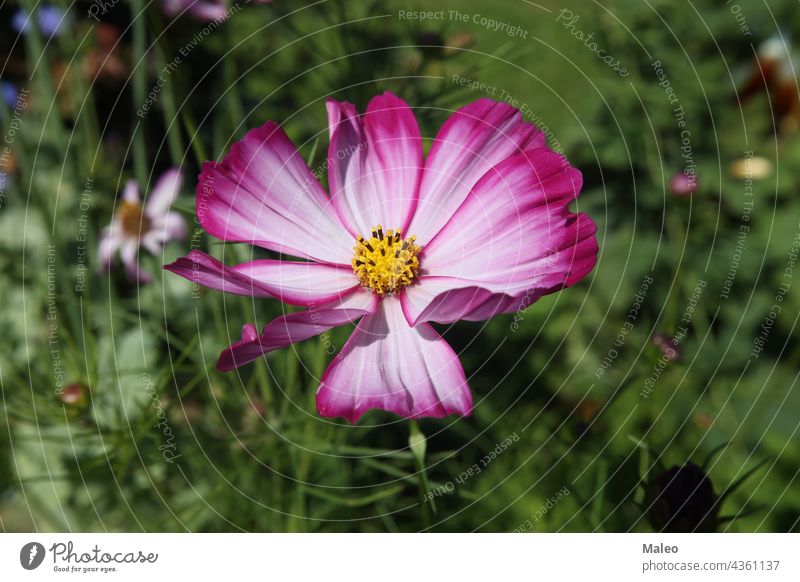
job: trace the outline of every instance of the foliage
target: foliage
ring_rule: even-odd
[[[429,10],[423,2],[311,2],[246,5],[210,32],[186,14],[172,22],[152,2],[119,2],[95,22],[85,1],[69,8],[70,32],[47,39],[35,26],[19,36],[8,25],[17,6],[2,5],[2,79],[23,90],[17,101],[0,105],[0,124],[12,158],[3,158],[0,206],[1,337],[0,522],[5,530],[220,531],[649,531],[665,524],[647,511],[652,488],[683,466],[703,467],[719,500],[713,528],[728,531],[799,531],[798,383],[800,290],[789,269],[800,231],[797,190],[800,140],[776,120],[768,92],[737,101],[761,40],[800,27],[794,2],[740,3],[750,35],[731,10],[712,2],[688,3],[680,10],[671,2],[554,3],[440,2],[444,17],[420,22],[399,17],[399,11]],[[228,374],[213,368],[218,353],[238,338],[242,321],[260,326],[287,309],[277,303],[202,291],[160,269],[192,246],[229,263],[252,259],[249,246],[219,244],[194,223],[194,179],[203,160],[220,158],[246,131],[270,119],[280,122],[323,182],[327,132],[324,101],[328,95],[364,106],[370,95],[393,90],[415,107],[425,137],[431,138],[451,110],[479,97],[512,98],[584,174],[584,191],[576,207],[597,220],[601,255],[591,278],[511,316],[438,328],[461,357],[477,404],[472,417],[409,422],[375,411],[354,426],[318,417],[313,395],[328,358],[323,340],[313,339]],[[187,240],[167,245],[162,256],[143,255],[143,266],[157,276],[151,285],[133,285],[121,270],[99,273],[97,242],[129,177],[148,187],[169,166],[181,166],[187,179],[176,207],[191,222]],[[773,169],[747,183],[730,168],[749,153],[768,159]],[[670,194],[668,180],[688,167],[697,171],[699,190],[688,198]],[[587,34],[630,71],[624,77],[600,60],[574,30]],[[666,362],[652,336],[679,337],[680,359]],[[70,383],[86,393],[82,403],[64,403],[61,392]],[[480,16],[519,26],[526,38],[482,23]],[[453,75],[486,84],[483,91],[455,82]],[[769,328],[762,352],[752,354],[765,324]],[[351,329],[339,329],[330,338],[340,347]],[[154,87],[159,89],[150,109],[139,114]],[[570,27],[562,9],[580,17]]]

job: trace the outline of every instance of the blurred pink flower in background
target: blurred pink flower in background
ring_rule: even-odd
[[[652,338],[652,342],[659,350],[665,360],[670,362],[680,360],[681,356],[681,349],[679,345],[679,339],[663,333],[657,333]]]
[[[696,192],[698,188],[698,180],[696,175],[687,173],[682,171],[677,173],[670,179],[669,186],[671,193],[677,196],[690,196]]]
[[[125,187],[122,198],[111,224],[103,230],[99,247],[100,260],[105,269],[109,269],[118,250],[129,279],[145,283],[152,280],[151,275],[141,270],[138,261],[139,249],[143,247],[152,254],[158,255],[167,242],[184,238],[186,231],[185,220],[177,213],[169,210],[178,194],[183,180],[179,169],[172,168],[159,178],[143,206],[140,198],[138,182],[129,179]]]
[[[228,0],[162,0],[161,4],[163,12],[168,16],[172,18],[186,12],[193,16],[196,19],[202,21],[213,21],[226,19],[229,14],[230,7]],[[244,4],[265,4],[271,2],[271,0],[250,0],[242,2]]]
[[[327,101],[330,142],[327,165],[331,196],[324,191],[282,129],[271,121],[247,134],[220,163],[205,162],[197,189],[197,217],[206,231],[222,240],[244,242],[305,260],[258,260],[230,267],[197,250],[165,268],[192,281],[223,292],[272,298],[308,309],[273,319],[260,334],[252,323],[244,326],[240,340],[222,352],[216,367],[228,371],[273,351],[326,332],[330,328],[359,321],[354,331],[321,378],[316,405],[322,416],[342,416],[354,423],[368,409],[383,409],[405,417],[469,415],[473,401],[459,357],[430,324],[486,320],[498,314],[518,312],[545,295],[577,283],[594,268],[598,249],[595,224],[587,215],[571,213],[569,206],[582,188],[582,175],[561,156],[547,148],[545,135],[508,104],[481,98],[452,114],[442,127],[425,159],[416,117],[406,103],[389,92],[373,98],[362,116],[351,103]]]

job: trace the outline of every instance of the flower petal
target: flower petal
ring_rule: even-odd
[[[327,196],[283,130],[274,122],[268,122],[261,127],[251,131],[240,141],[233,145],[228,155],[220,163],[204,162],[197,190],[197,218],[206,231],[222,240],[246,242],[282,253],[337,264],[349,264],[352,257],[353,237],[349,235],[339,222]]]
[[[416,206],[417,194],[422,165],[422,145],[419,128],[413,113],[405,102],[388,92],[371,99],[365,114],[359,118],[352,104],[328,101],[329,128],[333,128],[328,154],[329,180],[333,203],[342,221],[353,236],[364,235],[373,227],[380,224],[387,228],[406,229]]]
[[[323,376],[317,395],[317,406],[320,414],[327,417],[342,416],[355,423],[368,409],[383,409],[405,417],[443,417],[451,414],[470,415],[472,407],[472,400],[463,369],[456,354],[443,338],[427,323],[411,328],[403,316],[399,300],[395,297],[385,297],[376,312],[363,318],[341,352],[333,361]]]
[[[326,108],[328,117],[329,139],[332,140],[337,129],[342,125],[346,131],[360,133],[360,126],[358,118],[358,112],[355,106],[348,102],[342,102],[331,99],[326,99]],[[348,135],[341,135],[341,139],[348,139],[352,136]]]
[[[438,133],[427,157],[419,191],[418,206],[407,234],[417,236],[417,243],[424,245],[436,235],[466,198],[472,188],[484,174],[501,161],[526,150],[546,146],[546,137],[539,129],[523,120],[521,112],[507,104],[486,99],[480,99],[456,111],[448,118]]]
[[[120,255],[125,269],[126,275],[129,280],[144,283],[150,283],[152,280],[152,276],[141,268],[138,261],[139,243],[137,239],[133,238],[127,238],[122,241],[120,249]]]
[[[227,18],[227,8],[225,0],[162,0],[161,5],[163,11],[167,16],[174,17],[187,12],[198,20],[207,21],[223,20]]]
[[[186,233],[186,224],[184,218],[179,214],[175,212],[168,212],[153,222],[149,231],[143,234],[141,238],[141,245],[154,255],[158,255],[161,251],[166,243],[173,240],[179,240],[185,237]]]
[[[514,311],[521,302],[515,295],[493,292],[485,288],[477,286],[475,282],[449,277],[428,276],[423,278],[418,285],[409,288],[401,298],[404,313],[408,322],[415,324],[419,321],[432,321],[450,323],[462,320],[479,321],[488,319],[499,313]]]
[[[122,230],[120,226],[113,223],[103,229],[98,249],[98,255],[102,270],[108,270],[113,262],[115,254],[120,247],[123,241],[121,234]]]
[[[202,21],[221,21],[227,19],[228,15],[228,9],[225,4],[225,0],[213,0],[209,1],[195,1],[191,3],[188,10],[195,19]]]
[[[402,298],[405,315],[412,324],[424,321],[450,322],[460,319],[480,320],[496,314],[522,309],[540,297],[576,283],[589,273],[595,265],[598,248],[595,238],[596,226],[587,215],[570,213],[569,204],[577,195],[582,183],[581,174],[562,157],[546,149],[535,149],[502,161],[481,179],[450,221],[423,250],[423,274],[416,284],[407,288]]]
[[[187,226],[183,216],[176,212],[167,212],[161,221],[158,221],[155,225],[163,235],[164,242],[183,239],[186,235]]]
[[[378,302],[377,295],[362,289],[358,289],[342,299],[301,312],[288,314],[277,318],[265,326],[263,333],[259,336],[254,335],[255,329],[250,323],[243,328],[242,339],[222,352],[217,363],[217,369],[221,371],[229,371],[257,359],[264,354],[310,338],[338,326],[349,323],[362,316],[374,312]]]
[[[318,305],[339,299],[352,292],[360,283],[351,269],[318,263],[275,260],[257,260],[231,267],[198,250],[192,250],[187,257],[180,258],[164,268],[193,282],[222,292],[248,296],[277,298],[286,303],[305,306]]]
[[[132,204],[140,204],[140,198],[138,184],[135,180],[128,180],[125,185],[122,196],[123,200]]]
[[[180,170],[176,168],[172,168],[164,173],[158,180],[149,194],[146,198],[144,210],[145,214],[152,220],[157,220],[168,212],[170,207],[177,197],[181,187],[183,179]]]

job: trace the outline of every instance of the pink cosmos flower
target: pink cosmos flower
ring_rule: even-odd
[[[331,328],[358,321],[353,334],[322,376],[317,393],[317,410],[326,417],[342,416],[354,423],[368,409],[383,409],[405,417],[469,415],[473,402],[459,358],[430,322],[477,321],[523,309],[538,298],[578,282],[594,268],[598,247],[591,218],[568,210],[583,184],[580,173],[547,147],[545,136],[510,105],[481,98],[454,113],[443,125],[425,159],[420,132],[414,115],[406,103],[389,92],[373,98],[362,116],[351,103],[327,101],[330,141],[327,162],[331,196],[324,191],[282,129],[271,121],[247,134],[220,163],[204,163],[197,191],[197,218],[208,233],[223,240],[247,243],[305,260],[257,260],[230,267],[197,250],[165,268],[195,282],[223,292],[271,298],[308,309],[273,319],[260,334],[252,323],[244,326],[240,340],[222,352],[216,368],[226,372],[288,345],[316,336]]]
[[[144,206],[141,203],[138,184],[135,180],[129,180],[124,189],[122,199],[112,223],[103,230],[99,247],[99,255],[103,268],[108,269],[112,264],[115,253],[119,251],[126,273],[131,280],[146,283],[152,281],[152,276],[140,269],[138,262],[139,248],[143,247],[156,256],[168,241],[181,239],[185,236],[186,226],[184,219],[177,213],[168,210],[179,193],[182,177],[179,170],[173,168],[162,175],[156,183]]]

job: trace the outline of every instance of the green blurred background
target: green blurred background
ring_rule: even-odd
[[[173,20],[156,3],[119,1],[94,20],[91,2],[5,3],[0,8],[3,93],[22,92],[2,104],[3,157],[0,208],[0,383],[0,523],[5,531],[654,531],[800,531],[799,346],[800,283],[792,280],[800,233],[800,142],[796,133],[800,112],[791,38],[800,31],[796,2],[629,1],[581,2],[524,1],[356,2],[337,0],[240,5],[225,23],[212,27],[185,14]],[[125,179],[136,178],[146,192],[163,170],[179,165],[187,178],[176,208],[185,214],[194,235],[194,189],[200,161],[219,158],[250,129],[270,119],[281,123],[313,169],[322,163],[327,144],[324,98],[348,99],[363,109],[371,96],[388,89],[415,108],[425,138],[432,138],[450,111],[480,97],[509,97],[583,173],[585,186],[576,207],[598,222],[599,262],[583,283],[539,301],[520,314],[439,328],[463,361],[477,405],[471,418],[420,421],[426,454],[409,448],[409,422],[371,411],[355,426],[317,416],[313,391],[329,357],[315,338],[229,374],[214,370],[217,353],[237,338],[242,322],[264,322],[284,311],[282,305],[207,292],[193,299],[191,284],[159,269],[188,251],[190,240],[168,244],[162,256],[141,255],[143,266],[157,275],[151,285],[132,285],[120,268],[107,275],[97,273],[98,232],[110,221]],[[47,8],[65,15],[53,35],[33,21],[22,34],[14,27],[19,9],[35,14]],[[676,191],[669,181],[688,167],[698,174],[698,187],[690,196]],[[144,117],[136,114],[166,68],[181,56]],[[247,260],[253,251],[245,245],[224,245],[225,261]],[[200,233],[200,248],[222,258],[223,244]],[[404,16],[419,10],[439,12],[423,22]],[[351,328],[342,328],[332,338],[341,346]],[[69,400],[55,390],[61,380],[71,389]],[[81,274],[83,228],[88,270]]]

